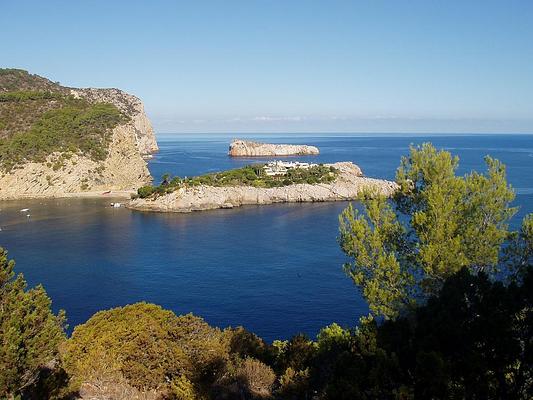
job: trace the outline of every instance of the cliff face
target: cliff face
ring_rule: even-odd
[[[315,155],[319,154],[318,148],[313,146],[303,145],[275,144],[270,144],[239,140],[233,140],[229,147],[229,155],[235,157],[261,157],[280,156],[303,155]]]
[[[144,111],[142,102],[136,97],[117,89],[87,89],[67,88],[51,83],[46,86],[46,91],[69,98],[86,100],[90,104],[108,103],[113,105],[126,117],[106,133],[104,155],[98,159],[80,151],[54,151],[44,159],[31,159],[19,162],[11,169],[0,168],[0,200],[33,197],[62,197],[96,195],[108,190],[123,192],[133,191],[152,180],[143,156],[158,150],[153,129]],[[57,105],[57,100],[53,99],[48,103],[42,101],[37,111],[60,110]],[[49,81],[44,78],[30,75],[26,79],[29,83],[23,89],[37,90],[30,85],[37,79],[40,86]],[[26,129],[35,121],[25,116],[30,122],[26,124]],[[0,140],[9,140],[9,135],[4,134],[4,139],[0,134]],[[12,92],[17,88],[12,85],[7,88]],[[20,126],[25,123],[21,118]],[[4,86],[4,93],[8,92]],[[0,93],[2,88],[0,80]]]
[[[139,151],[133,124],[125,124],[114,128],[108,155],[104,161],[95,161],[79,155],[74,155],[69,159],[64,159],[61,153],[52,153],[44,163],[30,162],[6,174],[0,175],[0,199],[34,198],[82,196],[91,194],[96,195],[109,190],[119,192],[133,191],[152,180],[146,164]],[[57,168],[57,162],[61,162],[61,167]]]
[[[70,92],[73,96],[87,99],[92,103],[110,103],[116,106],[122,112],[131,118],[131,125],[134,130],[135,140],[142,155],[146,155],[151,154],[159,150],[153,129],[149,120],[145,113],[143,105],[139,98],[130,94],[124,92],[118,89],[100,89],[88,88],[82,89],[70,88]]]
[[[129,208],[145,211],[174,212],[184,212],[237,207],[243,205],[255,205],[290,202],[317,202],[351,200],[356,199],[359,193],[364,189],[371,188],[384,195],[391,196],[397,188],[396,183],[389,181],[364,177],[359,167],[349,162],[329,164],[339,170],[339,174],[334,182],[326,184],[296,184],[282,187],[270,188],[258,188],[249,186],[227,187],[200,186],[180,189],[169,194],[161,196],[155,199],[137,199],[130,201]]]

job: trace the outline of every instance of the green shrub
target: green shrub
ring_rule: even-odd
[[[258,360],[250,357],[244,359],[237,357],[227,363],[227,367],[224,374],[216,383],[213,387],[212,392],[214,398],[227,399],[263,399],[272,398],[272,389],[276,380],[276,376],[272,368]]]
[[[138,194],[140,198],[145,198],[150,196],[155,192],[155,188],[152,186],[143,186],[138,189]]]
[[[183,376],[192,381],[201,382],[205,374],[211,374],[214,366],[228,357],[228,347],[224,336],[220,330],[211,327],[201,319],[190,314],[178,317],[173,313],[153,304],[139,303],[96,313],[84,324],[77,326],[67,343],[63,357],[66,370],[71,375],[74,388],[84,380],[89,380],[96,371],[116,371],[126,378],[129,384],[142,390],[157,389],[167,386],[172,379]]]

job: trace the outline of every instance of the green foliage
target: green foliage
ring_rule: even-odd
[[[196,391],[192,382],[184,375],[173,378],[170,384],[170,389],[171,397],[176,400],[194,400],[198,399]]]
[[[396,319],[379,325],[373,317],[362,318],[357,329],[346,330],[335,323],[322,329],[314,342],[302,334],[269,345],[252,333],[242,328],[219,330],[190,314],[180,317],[153,304],[139,303],[98,313],[74,330],[72,337],[64,344],[63,315],[55,316],[50,312],[50,302],[42,288],[26,290],[23,278],[13,272],[14,262],[8,260],[6,251],[0,250],[0,397],[50,398],[62,388],[69,377],[74,391],[83,382],[90,383],[87,396],[111,398],[224,399],[266,399],[294,400],[315,398],[325,400],[442,398],[509,399],[531,398],[533,388],[533,266],[523,267],[521,279],[506,286],[501,282],[491,280],[485,272],[474,273],[466,267],[446,279],[440,289],[421,306]],[[50,361],[56,359],[61,345],[61,362],[69,375],[50,373],[55,368]],[[531,221],[531,216],[525,221],[523,234],[527,236]]]
[[[243,359],[246,358],[253,358],[268,364],[272,363],[275,357],[275,353],[274,349],[255,334],[241,327],[233,329],[227,329],[226,332],[230,337],[229,343],[230,349],[230,353]]]
[[[146,198],[150,196],[155,192],[155,188],[152,186],[146,185],[148,186],[143,186],[138,189],[138,196],[141,198]]]
[[[306,183],[310,184],[327,183],[335,180],[338,172],[334,167],[329,167],[322,165],[313,166],[307,169],[301,168],[296,168],[288,170],[286,175],[280,176],[269,176],[265,174],[263,168],[264,164],[253,164],[241,168],[189,178],[185,178],[175,177],[171,179],[169,175],[165,174],[162,184],[154,187],[146,186],[138,190],[139,197],[144,198],[149,197],[155,194],[161,194],[170,193],[182,187],[192,187],[202,185],[219,187],[230,186],[248,186],[269,188],[286,186],[294,184],[302,184]]]
[[[522,285],[512,284],[506,287],[500,282],[491,281],[486,273],[473,274],[466,269],[461,270],[447,280],[438,295],[431,298],[410,317],[388,322],[378,329],[378,344],[389,354],[398,354],[403,383],[413,389],[416,398],[526,399],[533,395],[533,340],[533,269],[529,266]]]
[[[24,70],[19,69],[7,68],[6,69],[0,68],[0,92],[8,92],[20,90],[25,91],[53,92],[68,93],[68,88],[61,87],[59,84],[37,75],[31,74]]]
[[[12,69],[0,69],[0,170],[9,171],[14,167],[30,161],[43,162],[51,153],[58,152],[80,153],[96,160],[101,160],[106,157],[112,129],[119,124],[123,123],[129,118],[113,105],[105,103],[93,103],[71,96],[68,89],[39,76],[29,74],[25,71]]]
[[[276,376],[273,370],[267,365],[256,359],[247,357],[243,359],[239,358],[234,358],[227,364],[225,373],[219,379],[216,383],[212,398],[225,398],[262,399],[271,398],[272,389],[276,380]]]
[[[45,100],[54,99],[61,99],[63,96],[57,93],[48,92],[30,91],[16,91],[12,92],[0,92],[0,102],[22,102],[30,100],[38,100],[47,99]]]
[[[391,318],[397,317],[401,311],[413,306],[415,301],[436,293],[446,278],[465,267],[477,270],[493,271],[498,264],[501,246],[509,236],[508,222],[516,210],[508,206],[514,198],[514,193],[506,181],[505,168],[499,161],[486,157],[487,174],[473,172],[464,176],[456,176],[458,158],[445,151],[438,151],[430,144],[425,144],[420,147],[411,147],[410,157],[403,157],[397,173],[397,182],[400,187],[394,199],[394,206],[382,197],[365,192],[361,198],[363,213],[350,206],[340,215],[340,243],[343,250],[354,262],[345,265],[345,269],[356,285],[360,286],[373,314]]]
[[[34,391],[38,384],[42,371],[53,367],[49,364],[54,361],[58,354],[58,347],[65,339],[64,328],[65,316],[61,311],[57,316],[53,314],[50,308],[51,302],[42,286],[27,289],[26,282],[21,274],[15,276],[14,270],[15,262],[8,259],[7,252],[0,247],[0,398],[25,394]]]
[[[366,215],[362,214],[350,204],[343,212],[340,219],[341,243],[342,250],[355,261],[350,264],[345,264],[344,268],[347,274],[353,279],[354,283],[362,288],[363,295],[367,301],[372,312],[377,315],[383,315],[388,318],[396,315],[399,310],[409,305],[412,300],[411,294],[414,278],[411,267],[409,250],[405,243],[405,228],[398,220],[392,207],[384,197],[367,192],[361,199],[365,207]]]
[[[513,283],[507,286],[492,280],[484,272],[472,273],[465,268],[446,279],[441,289],[422,306],[395,320],[390,320],[380,325],[372,318],[363,318],[356,330],[345,330],[335,324],[325,328],[318,334],[315,349],[310,355],[305,349],[305,362],[280,372],[280,387],[277,393],[281,399],[294,399],[311,398],[313,393],[322,399],[406,399],[421,398],[444,399],[454,398],[469,399],[529,399],[533,393],[533,340],[533,266],[526,269],[521,284]]]
[[[303,398],[308,398],[311,394],[309,369],[307,368],[303,370],[297,371],[290,367],[289,366],[279,378],[280,384],[278,392],[280,398],[290,400],[297,400]]]
[[[67,98],[63,100],[62,107],[46,111],[31,126],[27,131],[19,132],[0,140],[0,167],[8,170],[19,164],[31,161],[44,162],[47,156],[54,152],[70,152],[75,153],[79,152],[88,156],[95,160],[103,160],[107,154],[107,148],[111,138],[110,130],[119,124],[125,121],[124,115],[113,105],[105,103],[91,104],[83,100]]]
[[[92,373],[103,370],[119,372],[126,378],[129,384],[140,389],[158,389],[166,386],[168,382],[183,376],[192,381],[202,381],[204,374],[209,375],[219,362],[227,358],[228,350],[224,337],[218,329],[212,328],[201,319],[190,314],[178,317],[173,313],[153,304],[138,303],[97,313],[84,324],[77,326],[67,344],[63,358],[66,370],[73,378],[73,384],[78,385],[85,379],[90,379]]]
[[[504,259],[503,261],[508,269],[510,280],[520,281],[525,273],[528,267],[533,264],[533,214],[528,214],[523,220],[521,228],[519,232],[513,232],[511,238],[509,246],[505,250]]]

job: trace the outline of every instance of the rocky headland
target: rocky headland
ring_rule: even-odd
[[[144,157],[158,150],[153,128],[145,113],[142,102],[136,97],[117,89],[72,88],[62,86],[47,79],[21,70],[6,69],[0,71],[0,122],[6,122],[0,125],[0,199],[67,197],[100,195],[104,192],[116,195],[127,196],[141,186],[150,182],[151,178]],[[53,122],[72,114],[79,123],[66,126]],[[37,149],[33,152],[28,150],[33,145]]]
[[[385,180],[364,177],[360,168],[351,162],[341,162],[325,165],[334,167],[338,172],[336,179],[331,183],[308,184],[295,184],[281,187],[265,188],[246,186],[237,186],[223,187],[202,185],[191,187],[182,187],[170,193],[154,197],[133,199],[127,206],[132,209],[144,211],[171,212],[186,212],[238,207],[244,205],[261,205],[277,203],[300,202],[318,202],[355,200],[363,189],[371,189],[382,195],[391,196],[397,188],[396,183]]]
[[[270,144],[236,139],[231,142],[228,154],[233,157],[261,157],[282,156],[305,155],[319,155],[319,150],[316,146],[284,144]]]

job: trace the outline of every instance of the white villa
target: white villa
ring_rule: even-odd
[[[316,164],[300,162],[287,162],[276,160],[269,163],[263,167],[266,175],[271,176],[275,176],[286,175],[289,169],[294,169],[298,168],[307,169],[311,167],[318,165]]]

